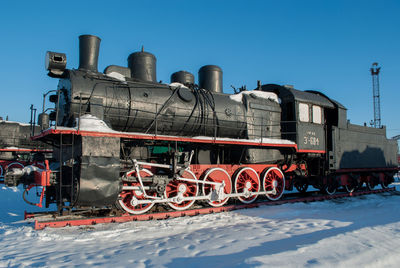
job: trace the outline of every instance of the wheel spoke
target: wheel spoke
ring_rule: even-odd
[[[278,200],[282,195],[284,191],[285,185],[285,180],[284,176],[282,172],[279,168],[275,167],[270,168],[264,172],[263,185],[265,191],[272,191],[274,188],[274,184],[275,186],[276,194],[266,194],[267,198],[271,200]]]
[[[368,175],[366,182],[366,186],[368,190],[373,190],[377,184],[378,178],[374,177],[376,176],[371,175],[369,177]]]
[[[135,204],[135,201],[146,200],[144,193],[140,190],[124,190],[120,193],[117,205],[118,204],[122,209],[131,214],[142,214],[150,210],[154,205],[154,203],[139,204]],[[130,186],[141,187],[140,183],[137,181],[126,181],[123,186]],[[141,178],[154,175],[150,171],[146,169],[142,169],[140,172]],[[136,172],[130,172],[125,175],[128,177],[136,177]],[[151,196],[155,196],[158,195],[154,192],[150,192],[146,194],[148,194]]]
[[[207,170],[204,176],[204,181],[222,183],[220,182],[224,181],[225,185],[223,190],[225,194],[230,194],[232,191],[232,186],[231,179],[229,175],[224,169],[220,168],[212,168],[208,170]],[[215,200],[213,201],[209,200],[208,202],[211,206],[218,207],[224,205],[229,199],[229,197],[227,197],[222,200]],[[208,195],[212,191],[217,189],[215,185],[205,184],[204,183],[202,189],[204,195]]]
[[[300,178],[296,178],[294,184],[295,188],[301,193],[305,193],[307,190],[309,185],[308,184],[306,180],[307,179]]]
[[[385,173],[381,173],[380,175],[381,179],[381,185],[382,189],[384,189],[388,188],[390,183],[391,183],[390,179]]]
[[[190,208],[194,204],[195,200],[191,200],[183,201],[179,200],[179,198],[184,197],[194,197],[198,195],[198,184],[196,183],[184,181],[177,179],[178,180],[173,180],[169,182],[164,193],[165,197],[170,198],[174,198],[174,197],[178,198],[178,202],[169,202],[168,205],[172,208],[176,210],[184,210]],[[182,178],[185,178],[197,180],[197,178],[194,173],[187,169],[182,176]]]
[[[253,169],[249,167],[245,167],[236,171],[235,180],[235,192],[238,193],[244,193],[247,188],[248,193],[249,192],[257,192],[260,190],[260,186],[261,186],[259,177],[256,171]],[[247,197],[245,196],[241,196],[237,198],[242,202],[247,204],[255,201],[257,197],[257,195],[251,195]]]

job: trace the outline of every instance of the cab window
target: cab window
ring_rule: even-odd
[[[312,108],[312,122],[318,124],[322,124],[322,110],[320,106],[313,105]]]
[[[304,103],[299,103],[299,120],[302,122],[309,122],[310,120],[309,109],[309,105]]]

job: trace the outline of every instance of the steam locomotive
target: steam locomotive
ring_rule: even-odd
[[[44,168],[44,159],[47,157],[51,157],[51,148],[48,146],[37,141],[32,141],[30,138],[34,131],[40,132],[40,128],[37,126],[4,120],[0,117],[0,183],[4,182],[4,175],[7,170],[20,169],[28,165],[33,165]]]
[[[17,172],[11,170],[6,176],[8,182],[42,187],[46,206],[54,202],[60,212],[77,208],[117,208],[129,214],[142,214],[150,210],[168,206],[175,210],[186,210],[195,203],[217,207],[225,204],[230,199],[250,204],[260,197],[276,200],[294,187],[303,193],[309,185],[333,195],[340,186],[350,192],[364,185],[370,190],[379,184],[387,188],[397,170],[397,143],[386,138],[386,130],[350,124],[347,119],[346,108],[338,102],[317,91],[300,91],[290,86],[258,83],[257,88],[249,91],[243,88],[234,94],[222,93],[222,68],[209,64],[199,69],[197,85],[192,73],[181,71],[171,74],[171,84],[156,82],[156,56],[143,50],[128,55],[128,67],[111,65],[99,73],[97,65],[101,38],[83,34],[79,39],[79,69],[66,69],[66,54],[49,51],[46,56],[46,68],[50,77],[59,79],[58,87],[49,98],[55,109],[49,114],[43,113],[38,116],[43,131],[33,139],[52,145],[54,161],[41,170]]]

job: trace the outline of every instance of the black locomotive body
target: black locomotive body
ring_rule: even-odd
[[[194,75],[184,71],[173,73],[170,84],[157,83],[156,78],[156,59],[152,54],[142,51],[131,54],[128,59],[128,67],[109,65],[102,74],[96,69],[100,42],[98,37],[86,35],[80,37],[80,67],[74,71],[66,69],[66,56],[61,53],[48,52],[47,68],[51,77],[60,78],[57,94],[50,96],[50,101],[56,105],[49,117],[53,125],[35,138],[53,144],[56,162],[51,169],[35,175],[30,183],[46,187],[46,204],[57,203],[59,209],[79,207],[112,207],[115,203],[120,209],[133,214],[145,213],[156,204],[166,204],[177,210],[188,209],[195,201],[206,202],[212,206],[222,206],[231,198],[237,198],[244,203],[252,203],[260,194],[274,201],[281,197],[285,189],[290,190],[295,186],[299,191],[305,191],[309,184],[331,194],[342,186],[350,192],[365,183],[370,189],[379,184],[386,188],[397,169],[396,142],[386,139],[385,130],[352,125],[347,120],[345,107],[319,92],[297,90],[290,86],[260,85],[250,92],[244,89],[234,94],[224,94],[222,90],[222,70],[217,66],[211,65],[203,66],[199,72],[199,85],[194,84]],[[42,114],[41,119],[48,118]]]
[[[202,89],[193,90],[184,86],[130,80],[120,81],[103,74],[95,74],[89,75],[81,70],[72,70],[67,73],[67,78],[61,80],[59,85],[60,95],[60,107],[58,111],[58,125],[71,127],[75,126],[76,119],[85,112],[89,113],[106,122],[113,130],[125,132],[138,132],[148,134],[157,132],[166,135],[193,136],[197,135],[247,139],[257,137],[262,133],[269,136],[274,135],[280,138],[280,124],[272,126],[272,122],[280,122],[280,106],[276,101],[245,95],[239,101],[232,99],[230,94],[218,93]],[[265,122],[256,122],[262,118]],[[269,127],[268,130],[260,127]],[[268,116],[264,115],[266,110]],[[53,113],[52,118],[57,114]]]

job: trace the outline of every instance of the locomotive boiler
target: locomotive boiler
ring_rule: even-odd
[[[142,51],[133,53],[128,57],[128,68],[117,66],[108,66],[102,74],[97,71],[97,62],[100,40],[97,36],[80,36],[80,65],[78,70],[71,70],[63,74],[68,77],[61,79],[58,87],[59,93],[58,114],[52,112],[51,117],[59,125],[73,127],[77,117],[85,111],[106,122],[113,130],[127,132],[154,133],[173,135],[189,136],[198,135],[237,138],[252,138],[258,136],[263,132],[270,137],[274,134],[279,137],[279,125],[272,126],[272,122],[280,122],[280,107],[274,94],[265,93],[265,98],[255,96],[246,101],[245,105],[228,94],[222,94],[222,70],[217,66],[211,65],[203,66],[199,71],[199,86],[194,91],[194,78],[190,73],[182,71],[173,74],[171,84],[156,83],[156,57],[150,53]],[[275,128],[268,131],[262,130],[260,126],[268,126]],[[270,111],[266,117],[262,111]],[[254,120],[248,125],[248,119]],[[179,87],[179,83],[187,85]],[[50,74],[55,71],[50,68]],[[256,122],[261,119],[265,122]],[[54,95],[53,101],[57,100]]]
[[[33,138],[54,145],[53,161],[43,170],[32,173],[8,173],[9,177],[15,181],[43,187],[46,205],[56,203],[60,212],[77,208],[117,208],[129,214],[140,214],[167,206],[174,210],[186,210],[196,202],[216,207],[222,206],[231,199],[248,204],[263,196],[273,201],[281,198],[285,189],[290,191],[294,187],[305,193],[309,184],[331,195],[341,187],[350,192],[366,185],[370,190],[379,184],[387,188],[396,169],[396,143],[386,138],[386,130],[353,125],[348,122],[345,107],[320,92],[296,90],[291,86],[258,83],[257,89],[249,91],[244,88],[234,94],[224,94],[222,87],[222,69],[214,64],[200,67],[197,85],[191,73],[182,70],[171,75],[171,84],[156,82],[156,56],[142,50],[129,55],[127,67],[111,65],[100,73],[97,66],[100,44],[100,38],[90,35],[79,36],[79,69],[66,69],[66,54],[48,51],[46,58],[46,66],[49,76],[59,79],[58,89],[49,97],[55,108],[49,115],[41,114],[39,122],[50,127]]]

